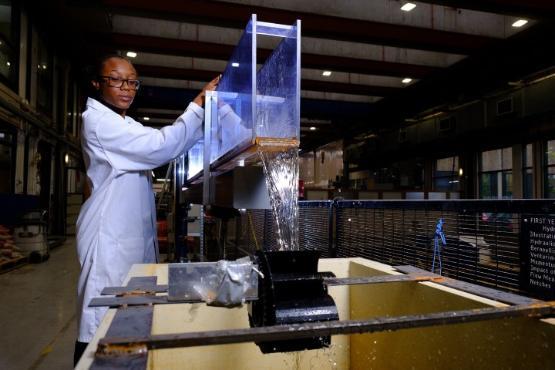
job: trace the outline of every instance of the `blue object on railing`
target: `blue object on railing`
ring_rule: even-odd
[[[444,222],[442,218],[437,221],[434,239],[434,249],[432,267],[431,272],[433,273],[435,270],[435,261],[437,256],[439,263],[439,275],[441,275],[442,271],[441,248],[439,243],[439,239],[441,239],[441,243],[445,246],[446,242],[445,236],[443,230],[443,226]]]

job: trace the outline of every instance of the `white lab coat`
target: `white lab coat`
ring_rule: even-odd
[[[242,120],[240,116],[236,114],[229,104],[225,104],[218,108],[219,128],[217,132],[216,138],[218,141],[218,154],[223,155],[236,147],[240,147],[252,140],[252,130],[245,127],[241,124]]]
[[[124,118],[96,100],[89,97],[86,110],[83,114],[82,145],[88,178],[92,184],[92,193],[81,209],[77,223],[77,247],[81,270],[78,285],[79,342],[91,342],[107,308],[88,308],[91,298],[99,296],[102,289],[107,286],[121,286],[131,266],[138,263],[153,263],[157,261],[156,220],[154,197],[151,180],[151,170],[168,162],[187,150],[202,137],[202,122],[204,110],[192,102],[188,108],[174,123],[159,130],[144,126],[129,117]]]

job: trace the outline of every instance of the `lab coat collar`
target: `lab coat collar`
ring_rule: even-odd
[[[88,97],[86,105],[89,109],[90,108],[103,112],[109,112],[115,115],[120,118],[123,118],[126,122],[130,122],[133,120],[128,116],[126,114],[125,118],[120,115],[101,102],[93,98],[89,97]]]

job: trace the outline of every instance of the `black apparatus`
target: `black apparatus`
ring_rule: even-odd
[[[307,250],[301,251],[257,251],[255,256],[258,267],[265,277],[259,279],[258,292],[258,299],[249,304],[249,320],[251,327],[256,327],[339,320],[337,308],[333,299],[329,294],[323,279],[327,277],[335,277],[332,272],[317,272],[318,266],[319,252]],[[330,336],[319,336],[312,338],[256,343],[263,353],[298,351],[308,349],[317,349],[330,346],[331,340]]]

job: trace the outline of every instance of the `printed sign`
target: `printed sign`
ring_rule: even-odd
[[[521,223],[521,278],[522,288],[538,298],[548,300],[555,299],[555,217],[550,215],[523,215]]]

